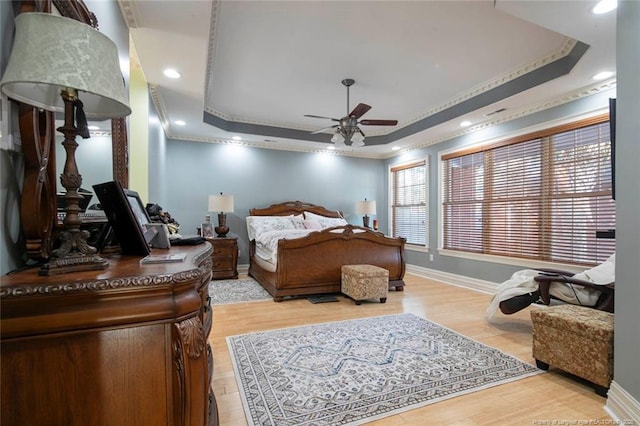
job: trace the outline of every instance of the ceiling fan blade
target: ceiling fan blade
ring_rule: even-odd
[[[398,121],[396,120],[382,120],[370,119],[360,120],[359,124],[366,125],[390,126],[394,126],[397,125]]]
[[[350,117],[359,118],[372,108],[368,105],[367,104],[359,103],[351,112],[349,115]]]
[[[333,129],[339,127],[339,125],[335,125],[331,126],[319,129],[312,132],[310,133],[313,134],[317,134],[322,132],[326,130]]]
[[[305,117],[318,118],[323,119],[327,119],[338,122],[341,121],[338,119],[329,117],[314,115],[307,115],[306,113]]]

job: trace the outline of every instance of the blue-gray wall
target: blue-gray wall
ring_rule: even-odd
[[[385,189],[386,178],[384,164],[378,160],[354,158],[322,153],[304,153],[256,148],[227,144],[214,144],[168,140],[166,146],[167,168],[161,176],[150,176],[150,182],[161,181],[166,188],[165,203],[158,203],[179,222],[181,235],[194,235],[207,214],[211,214],[213,222],[217,224],[217,214],[208,212],[208,195],[222,193],[234,195],[234,212],[227,215],[227,223],[232,233],[239,237],[240,255],[239,264],[248,264],[248,242],[245,219],[250,208],[267,206],[284,201],[304,201],[334,209],[341,210],[349,223],[362,225],[362,218],[355,213],[356,201],[365,199],[376,200],[378,207],[377,218],[384,227],[387,219],[384,207],[387,203]]]
[[[0,203],[1,207],[0,214],[0,276],[23,264],[26,259],[25,246],[20,229],[20,212],[19,208],[24,168],[24,160],[20,147],[11,150],[8,141],[10,136],[3,134],[0,152]],[[14,6],[13,2],[0,1],[0,75],[4,73],[10,54],[14,29]],[[10,111],[10,118],[9,123],[3,123],[11,131],[17,128],[17,116],[14,105],[5,103],[2,107],[8,107]]]
[[[616,277],[614,353],[614,380],[639,403],[640,399],[640,370],[637,363],[640,358],[640,329],[639,325],[640,287],[640,83],[640,1],[620,1],[617,13],[617,79],[618,85],[616,143]]]
[[[156,111],[150,98],[149,113],[149,134],[148,138],[149,150],[149,186],[148,190],[149,200],[142,200],[146,203],[151,202],[164,207],[167,201],[166,196],[167,195],[165,174],[170,170],[167,161],[167,153],[166,146],[167,140]]]

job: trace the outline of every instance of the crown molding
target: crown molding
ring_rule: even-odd
[[[170,135],[171,128],[165,104],[159,91],[157,85],[149,84],[148,87],[149,93],[159,118],[159,120],[164,130],[166,135]]]
[[[127,26],[130,28],[139,28],[139,13],[136,6],[135,1],[131,0],[118,0],[117,3]]]
[[[397,151],[385,158],[392,158],[404,153],[433,145],[500,124],[517,119],[583,98],[601,93],[610,90],[616,86],[616,79],[611,79],[591,85],[590,85],[562,95],[551,100],[524,108],[512,110],[510,114],[498,117],[458,131],[449,133],[436,138],[429,139],[421,143]]]
[[[587,86],[560,96],[549,101],[512,111],[507,115],[500,116],[471,127],[448,133],[436,138],[428,139],[421,143],[386,154],[379,154],[369,153],[363,150],[345,151],[338,150],[334,151],[318,148],[305,148],[288,144],[280,140],[273,142],[241,142],[217,138],[185,137],[172,133],[165,106],[159,91],[156,85],[149,85],[149,91],[163,128],[169,139],[199,142],[238,145],[259,148],[311,153],[324,153],[330,155],[335,155],[362,158],[377,159],[390,159],[415,150],[425,148],[458,137],[523,117],[557,106],[606,91],[612,89],[616,84],[615,78],[606,81]]]
[[[337,156],[360,158],[377,159],[381,160],[385,158],[383,155],[367,152],[363,150],[353,149],[352,151],[340,150],[332,150],[325,148],[307,148],[298,146],[290,145],[283,141],[275,140],[268,142],[258,142],[238,141],[219,138],[209,138],[189,137],[167,134],[168,139],[192,142],[209,143],[267,149],[307,153],[316,153]]]
[[[472,98],[489,91],[570,55],[578,41],[569,37],[565,37],[563,44],[557,49],[520,67],[505,72],[498,76],[479,84],[439,105],[434,106],[406,122],[401,122],[388,132],[380,131],[369,134],[370,137],[390,134],[427,118]],[[265,120],[256,120],[245,117],[234,116],[218,110],[207,104],[209,99],[212,99],[212,93],[211,71],[215,57],[216,35],[217,22],[219,18],[219,1],[215,0],[212,6],[208,51],[207,70],[205,85],[206,89],[206,96],[204,100],[204,111],[223,120],[238,123],[285,128],[303,131],[314,130],[309,127],[288,123]]]
[[[426,147],[506,122],[610,89],[615,85],[615,80],[583,88],[536,105],[512,111],[507,115],[499,115],[472,127],[451,132],[396,151],[379,154],[368,152],[364,150],[328,150],[324,148],[294,146],[279,138],[272,141],[258,142],[241,142],[211,137],[189,137],[173,134],[166,107],[158,86],[149,84],[149,92],[166,135],[169,139],[211,143],[240,145],[258,148],[314,153],[362,158],[383,159],[393,158],[405,153]],[[576,46],[577,40],[567,37],[559,48],[540,58],[482,83],[440,105],[434,107],[408,121],[400,123],[393,131],[401,129],[511,81],[569,55]],[[212,94],[211,71],[215,55],[216,38],[221,4],[220,0],[213,0],[211,10],[207,67],[205,87],[204,111],[223,120],[249,124],[280,127],[282,123],[249,119],[230,116],[205,104]],[[134,1],[118,0],[122,14],[128,26],[135,29],[138,25],[138,14]],[[285,128],[308,132],[308,128],[286,123]],[[382,135],[390,133],[375,132]]]

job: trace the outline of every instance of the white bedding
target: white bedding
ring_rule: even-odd
[[[274,270],[277,266],[277,254],[278,240],[283,239],[294,239],[304,237],[310,233],[320,231],[317,229],[286,229],[282,230],[273,230],[264,232],[256,237],[255,240],[256,256],[272,265],[268,270]],[[342,227],[329,231],[330,232],[340,233],[345,231]],[[355,233],[367,232],[363,229],[356,229],[352,231]]]
[[[282,230],[276,230],[268,231],[256,236],[255,240],[256,244],[255,243],[256,250],[255,254],[262,259],[274,265],[277,265],[277,250],[278,240],[283,239],[292,239],[304,237],[310,233],[319,230],[315,229],[286,229]]]
[[[246,218],[248,235],[250,240],[255,240],[255,254],[257,259],[267,263],[270,267],[265,269],[274,271],[277,266],[277,254],[278,240],[283,239],[294,239],[304,237],[310,233],[329,228],[344,226],[348,224],[346,220],[342,218],[329,218],[308,212],[304,212],[304,220],[302,215],[294,216],[249,216]],[[344,232],[344,228],[339,228],[329,232]],[[362,229],[356,229],[352,232],[366,232]]]

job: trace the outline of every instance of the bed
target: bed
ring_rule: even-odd
[[[349,264],[371,264],[389,270],[389,290],[403,291],[405,270],[404,249],[405,239],[388,237],[379,232],[366,228],[347,224],[340,211],[333,211],[317,205],[299,201],[289,201],[262,208],[251,209],[246,221],[250,244],[250,263],[248,273],[262,285],[273,297],[274,301],[280,302],[286,297],[339,293],[341,289],[341,266]]]

